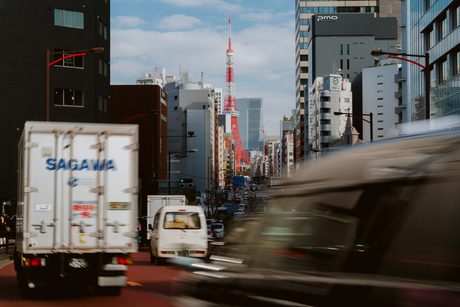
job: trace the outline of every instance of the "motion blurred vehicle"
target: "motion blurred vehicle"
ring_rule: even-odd
[[[210,262],[200,268],[196,267],[180,276],[174,288],[184,302],[210,306],[460,306],[460,239],[458,235],[460,227],[460,131],[457,127],[446,130],[404,137],[356,147],[323,157],[316,162],[309,163],[289,184],[273,191],[275,198],[270,200],[267,213],[258,213],[236,221],[232,230],[228,231],[222,245],[211,251]]]
[[[225,234],[224,229],[224,224],[222,223],[210,223],[212,224],[208,225],[208,237],[209,239],[209,235],[213,238],[223,238]]]

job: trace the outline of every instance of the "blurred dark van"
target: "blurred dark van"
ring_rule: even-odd
[[[263,213],[247,220],[247,226],[237,225],[226,238],[234,245],[240,240],[238,254],[232,247],[230,257],[226,257],[224,247],[219,252],[219,256],[206,265],[213,273],[184,273],[175,288],[185,299],[203,301],[216,305],[253,306],[460,306],[460,129],[442,131],[410,136],[360,146],[324,157],[307,165],[290,184],[276,189],[267,214]]]

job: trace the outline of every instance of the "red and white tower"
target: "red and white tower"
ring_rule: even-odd
[[[226,52],[226,94],[224,102],[224,108],[223,113],[231,114],[231,120],[232,138],[235,144],[235,158],[236,168],[240,170],[243,162],[250,166],[250,161],[248,156],[242,144],[239,131],[238,123],[238,119],[239,113],[236,108],[235,91],[234,79],[233,62],[233,51],[231,47],[231,25],[230,12],[229,15],[229,46]]]

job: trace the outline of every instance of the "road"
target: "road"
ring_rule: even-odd
[[[9,264],[0,269],[0,306],[16,307],[55,306],[77,307],[88,306],[95,306],[99,307],[108,306],[112,307],[123,306],[155,306],[159,307],[168,306],[181,306],[180,301],[173,297],[171,290],[171,282],[181,271],[171,266],[155,266],[150,264],[149,257],[148,248],[140,248],[140,252],[134,254],[134,265],[129,266],[127,275],[128,279],[128,286],[124,287],[120,296],[97,296],[88,289],[72,289],[72,293],[62,293],[62,291],[57,291],[49,298],[42,298],[38,300],[26,300],[21,297],[17,283],[13,264]]]

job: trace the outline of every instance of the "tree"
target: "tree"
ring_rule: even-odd
[[[289,118],[285,115],[283,115],[283,121],[293,121],[294,117],[293,119],[293,116],[289,117]]]

